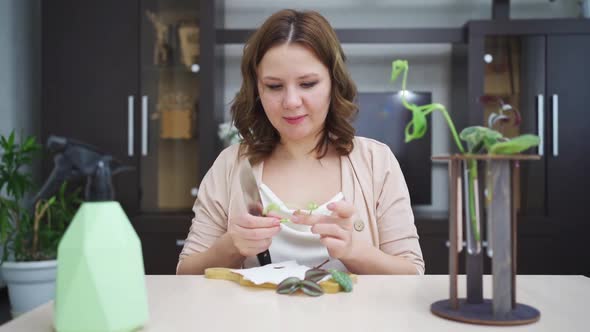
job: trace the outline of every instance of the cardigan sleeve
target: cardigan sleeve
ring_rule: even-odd
[[[194,215],[189,232],[179,257],[178,268],[184,258],[191,254],[205,251],[211,247],[213,243],[227,231],[229,198],[229,179],[233,160],[232,156],[234,147],[232,146],[221,153],[200,183],[198,194],[193,209]]]
[[[414,221],[414,217],[411,206],[409,192],[399,163],[387,145],[382,145],[383,150],[373,161],[373,187],[375,191],[376,203],[376,216],[379,235],[379,246],[382,251],[391,255],[404,257],[411,261],[416,267],[418,274],[424,274],[424,262]]]

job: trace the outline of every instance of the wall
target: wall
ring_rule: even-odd
[[[27,135],[33,134],[39,136],[40,130],[40,125],[38,121],[40,108],[40,0],[1,0],[0,6],[0,134],[5,135],[9,134],[11,130]]]
[[[40,105],[40,0],[0,0],[0,135],[8,135],[13,129],[19,134],[28,135],[33,134],[39,136],[40,126],[38,122]],[[4,280],[0,279],[0,288],[5,286]],[[0,248],[0,255],[4,254]]]
[[[366,1],[344,0],[324,0],[320,2],[312,0],[299,0],[294,7],[292,1],[271,0],[242,1],[238,0],[225,0],[225,27],[229,29],[253,29],[263,22],[266,17],[274,12],[283,8],[310,9],[317,10],[327,18],[335,28],[431,27],[460,27],[469,20],[487,19],[491,17],[491,0],[420,0],[406,1],[380,0]],[[432,92],[433,101],[447,106],[450,113],[463,111],[460,106],[464,104],[459,99],[466,98],[466,88],[458,85],[466,79],[465,75],[466,55],[459,52],[453,52],[453,44],[374,44],[360,45],[344,44],[343,47],[348,59],[349,70],[360,92],[380,92],[398,90],[400,85],[393,86],[389,81],[391,60],[399,58],[409,59],[411,68],[408,83],[411,90]],[[559,18],[574,17],[578,15],[578,9],[575,1],[515,0],[511,6],[511,18]],[[415,212],[446,212],[448,204],[448,181],[446,164],[433,164],[432,179],[432,204],[427,206],[415,206]],[[225,45],[225,74],[225,95],[226,111],[225,118],[229,119],[227,113],[231,100],[239,88],[241,77],[239,70],[242,45]],[[449,153],[452,144],[447,126],[442,116],[437,112],[432,119],[432,155]]]

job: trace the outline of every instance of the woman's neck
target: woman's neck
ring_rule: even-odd
[[[297,160],[301,161],[306,160],[317,159],[317,152],[315,149],[320,139],[323,139],[321,134],[306,140],[294,141],[282,140],[277,146],[274,153],[275,157],[287,160]]]

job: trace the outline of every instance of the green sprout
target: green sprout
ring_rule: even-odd
[[[269,213],[273,211],[280,211],[280,209],[279,205],[273,202],[274,203],[270,203],[263,211],[263,215],[265,216]]]
[[[317,209],[318,209],[319,205],[313,202],[312,202],[310,203],[309,203],[307,208],[309,211],[309,215],[312,215],[312,212]]]
[[[270,212],[275,211],[280,211],[280,209],[279,205],[273,202],[272,201],[263,211],[263,216],[267,216]],[[282,218],[278,221],[281,223],[291,222],[290,221],[290,219],[288,218]]]

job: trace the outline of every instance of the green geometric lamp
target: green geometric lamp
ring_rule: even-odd
[[[54,320],[56,330],[60,332],[79,331],[132,331],[144,325],[148,318],[148,311],[142,254],[140,241],[137,235],[119,203],[115,201],[105,202],[85,202],[81,206],[59,244],[58,253],[58,264]]]

